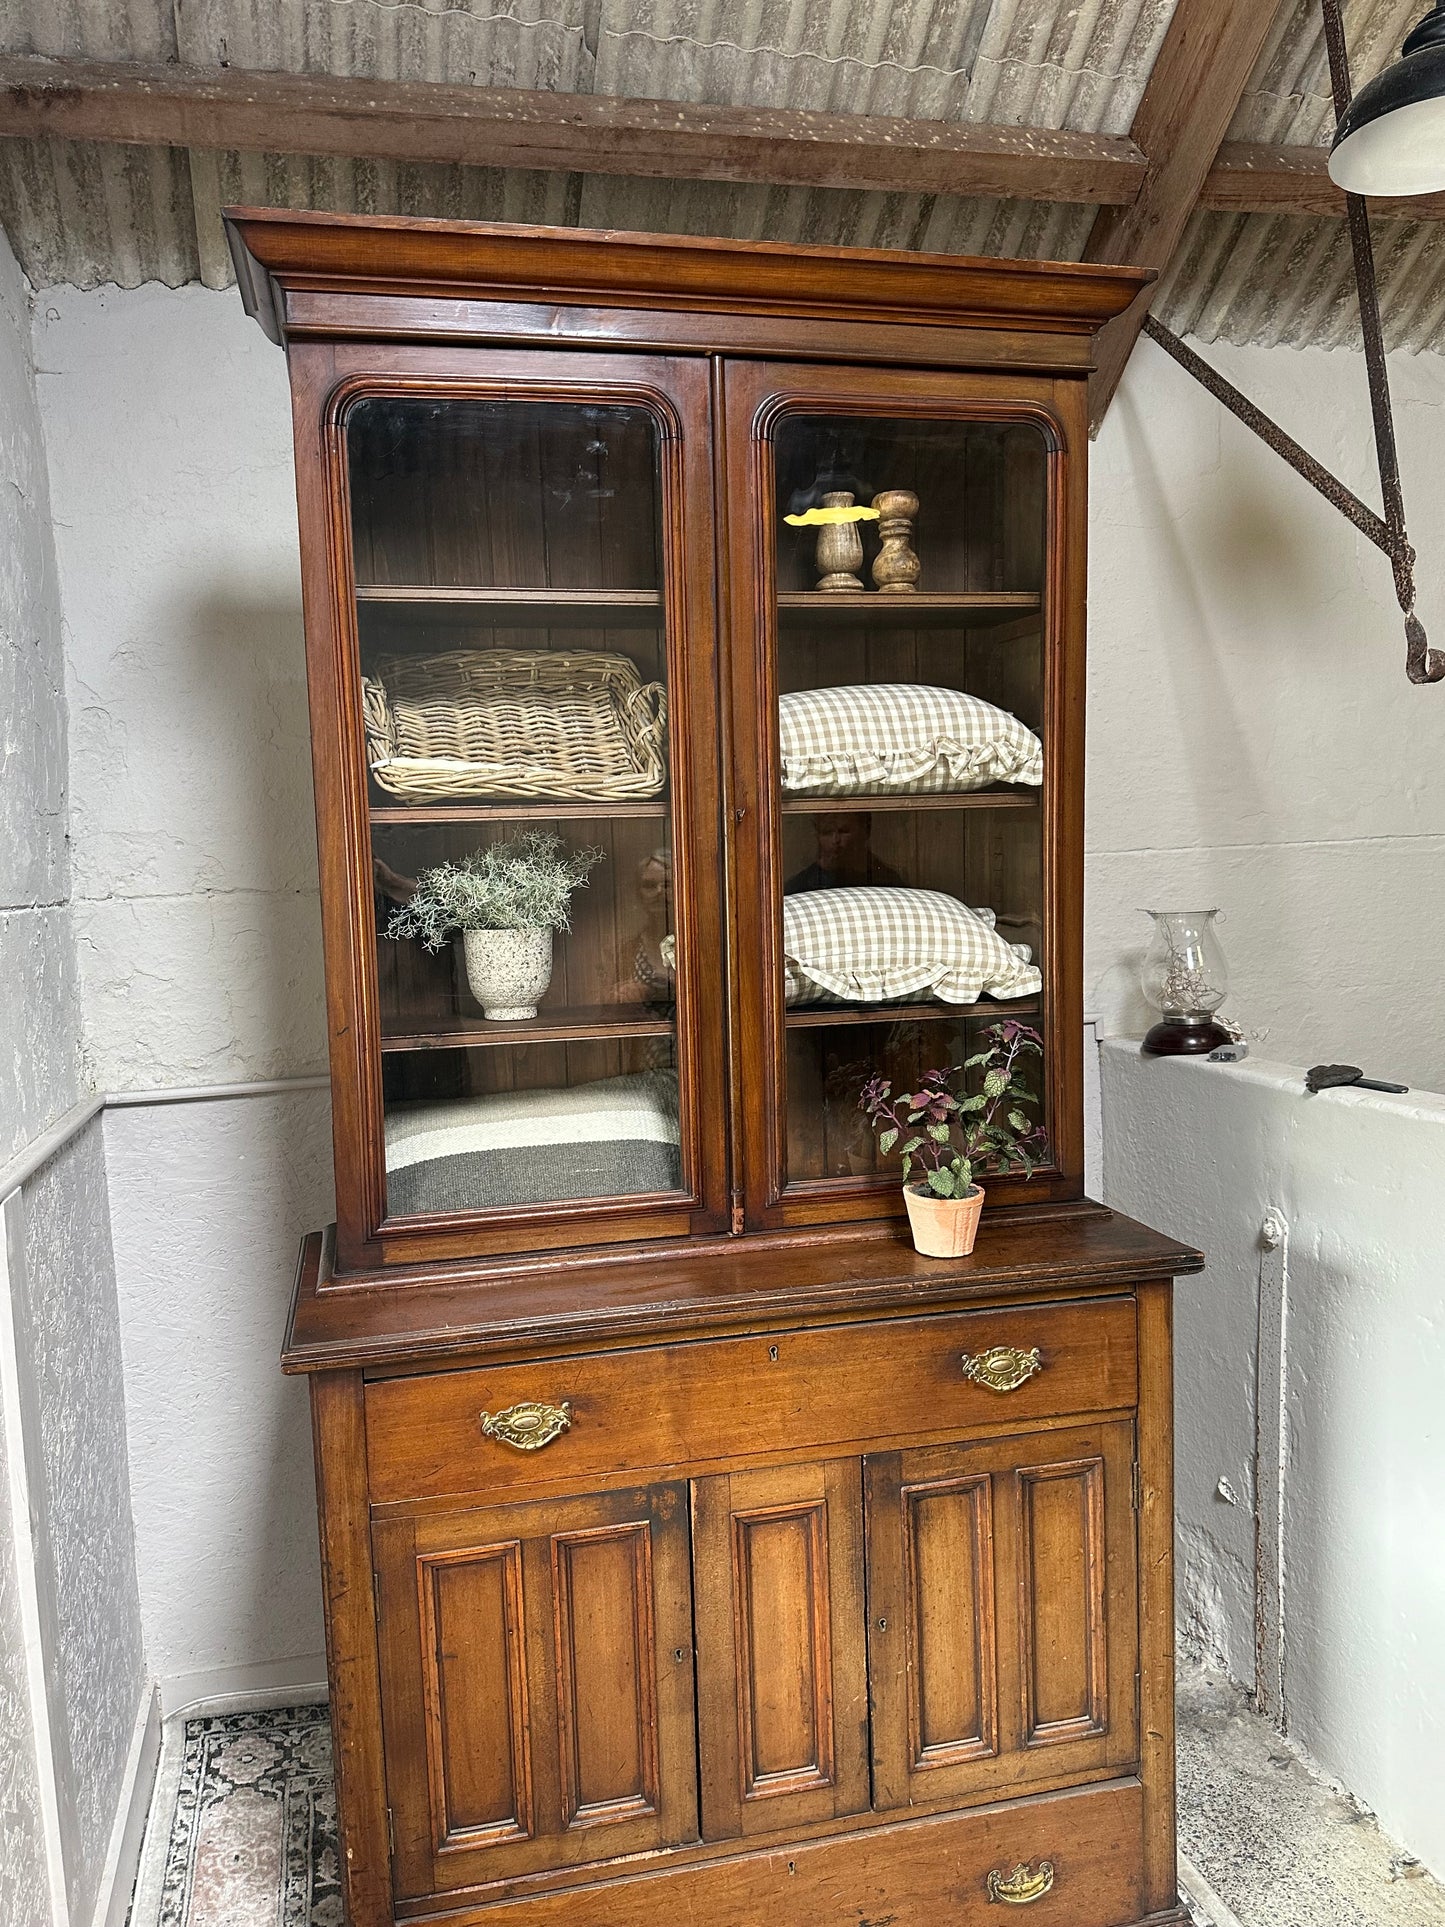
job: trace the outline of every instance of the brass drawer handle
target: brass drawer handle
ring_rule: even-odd
[[[1052,1862],[1040,1861],[1037,1873],[1031,1872],[1027,1864],[1017,1864],[1008,1876],[997,1870],[990,1871],[987,1877],[987,1889],[989,1900],[1014,1905],[1026,1905],[1038,1900],[1050,1891],[1054,1884],[1055,1871]]]
[[[536,1451],[550,1444],[571,1427],[571,1406],[567,1401],[558,1406],[527,1400],[495,1414],[483,1411],[480,1416],[483,1435],[523,1451]]]
[[[1024,1351],[1014,1347],[999,1345],[977,1354],[962,1355],[962,1369],[965,1377],[993,1391],[1004,1393],[1014,1391],[1043,1369],[1039,1347]]]

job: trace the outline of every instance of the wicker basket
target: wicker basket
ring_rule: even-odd
[[[371,772],[380,787],[412,802],[470,797],[547,798],[610,801],[657,796],[665,784],[666,691],[661,683],[642,684],[634,663],[619,654],[463,650],[434,656],[393,658],[378,664],[378,678],[363,680],[363,707]]]

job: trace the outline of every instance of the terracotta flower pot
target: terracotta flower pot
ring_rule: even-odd
[[[471,930],[464,933],[464,948],[469,987],[489,1020],[524,1020],[536,1016],[538,1001],[550,985],[552,970],[552,932],[550,928]]]
[[[975,1184],[967,1194],[954,1198],[940,1198],[925,1187],[905,1186],[904,1192],[915,1248],[920,1254],[940,1258],[952,1258],[967,1255],[973,1250],[985,1196],[984,1187]]]

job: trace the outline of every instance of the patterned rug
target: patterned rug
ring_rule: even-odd
[[[342,1927],[330,1726],[324,1703],[190,1719],[167,1732],[130,1920],[131,1927]]]

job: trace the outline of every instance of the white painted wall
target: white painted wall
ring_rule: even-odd
[[[45,449],[31,366],[29,289],[0,233],[0,1164],[7,1160],[77,1100],[81,1087],[81,1028],[70,905],[72,887],[68,827],[65,667]]]
[[[35,314],[37,386],[47,445],[66,627],[75,911],[88,1039],[98,1088],[124,1090],[278,1077],[326,1068],[319,921],[288,394],[284,358],[246,318],[237,295],[151,286],[136,291],[48,289]]]
[[[126,1432],[127,1413],[103,1145],[97,1119],[38,1172],[22,1191],[26,1258],[16,1306],[17,1335],[36,1417],[31,1502],[48,1548],[49,1636],[46,1660],[72,1922],[89,1921],[98,1896],[102,1870],[123,1788],[133,1729],[148,1686],[141,1630]]]
[[[1405,682],[1403,636],[1386,559],[1152,344],[1142,340],[1097,444],[1092,475],[1086,997],[1103,1033],[1141,1034],[1150,1017],[1138,994],[1136,968],[1148,927],[1136,907],[1225,907],[1223,937],[1235,976],[1234,1013],[1278,1058],[1369,1063],[1396,1080],[1445,1091],[1445,1001],[1434,994],[1434,960],[1445,947],[1445,685],[1419,689]],[[1371,502],[1378,501],[1363,362],[1343,352],[1214,347],[1206,355]],[[1445,357],[1391,357],[1391,371],[1424,623],[1445,644],[1445,462]]]
[[[333,1214],[328,1092],[314,1089],[293,1095],[107,1109],[105,1131],[125,1354],[134,1512],[147,1654],[170,1705],[244,1687],[252,1677],[266,1684],[289,1666],[304,1684],[325,1680],[325,1667],[308,1404],[305,1383],[281,1374],[278,1359],[301,1237]]]
[[[10,250],[0,236],[0,1040],[0,1163],[73,1102],[78,1090],[79,1024],[74,995],[74,951],[67,938],[68,881],[63,830],[65,759],[62,652],[43,445],[34,398],[27,292]],[[23,1455],[11,1436],[18,1430],[17,1387],[12,1390],[0,1429],[0,1730],[0,1919],[48,1921],[49,1903],[42,1788],[36,1753],[26,1624],[36,1610],[26,1554],[16,1534],[28,1528]],[[0,1305],[0,1331],[8,1325],[8,1306]]]
[[[1247,1683],[1255,1672],[1253,1493],[1260,1228],[1271,1207],[1289,1224],[1285,1358],[1283,1666],[1288,1731],[1377,1814],[1385,1828],[1439,1874],[1445,1874],[1445,1788],[1440,1751],[1445,1719],[1445,1308],[1441,1290],[1441,1174],[1445,1169],[1445,1097],[1344,1092],[1306,1096],[1300,1069],[1253,1059],[1239,1067],[1143,1058],[1134,1044],[1117,1039],[1102,1046],[1105,1196],[1109,1203],[1207,1251],[1207,1271],[1177,1286],[1177,1455],[1181,1629]],[[1261,1388],[1266,1429],[1279,1433],[1268,1384]],[[1243,1501],[1233,1508],[1215,1490],[1222,1475]]]
[[[86,1921],[101,1900],[107,1855],[145,1685],[125,1434],[125,1405],[104,1165],[98,1126],[92,1123],[22,1183],[14,1161],[83,1095],[82,1047],[69,850],[64,653],[45,449],[35,395],[28,290],[0,236],[0,1166],[13,1172],[0,1186],[6,1234],[0,1256],[0,1779],[0,1919],[37,1927]]]
[[[26,1631],[22,1593],[24,1582],[18,1563],[10,1489],[13,1467],[4,1430],[0,1427],[0,1920],[47,1923],[50,1918],[44,1823],[33,1727],[30,1678],[26,1662]]]

